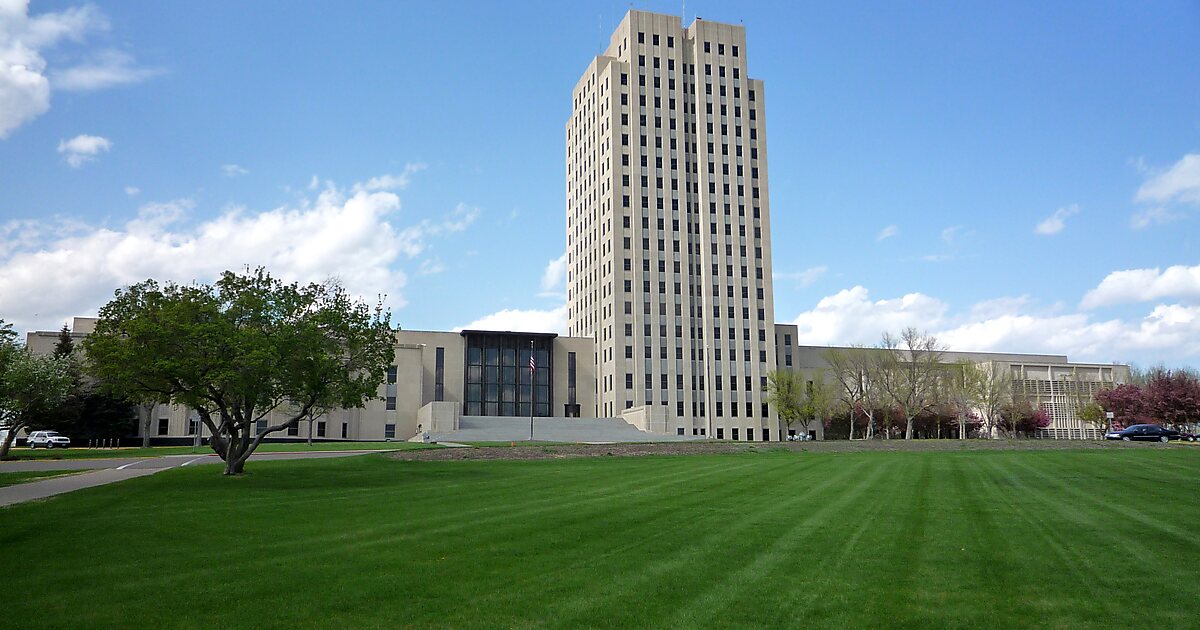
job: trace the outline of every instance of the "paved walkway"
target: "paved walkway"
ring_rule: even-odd
[[[125,458],[62,460],[39,460],[0,462],[0,472],[46,471],[51,470],[91,470],[91,472],[17,484],[0,488],[0,507],[46,498],[80,489],[104,485],[151,474],[172,468],[195,465],[208,465],[222,463],[216,454],[199,455],[188,454],[145,458]],[[381,450],[344,450],[330,451],[257,453],[251,456],[252,461],[315,459],[352,456],[385,451]]]

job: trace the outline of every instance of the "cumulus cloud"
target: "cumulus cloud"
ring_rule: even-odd
[[[543,295],[549,295],[558,296],[562,295],[563,283],[566,275],[567,257],[565,251],[561,256],[548,262],[543,273],[540,284],[541,290]]]
[[[923,293],[913,293],[895,299],[872,300],[865,287],[857,286],[822,299],[812,310],[801,313],[796,319],[799,343],[817,345],[874,344],[887,330],[894,333],[909,325],[932,333],[953,350],[1066,354],[1074,360],[1107,362],[1115,360],[1136,359],[1151,363],[1165,359],[1197,360],[1200,356],[1200,305],[1156,304],[1148,314],[1130,319],[1099,320],[1084,312],[1062,312],[1058,309],[1040,310],[1028,296],[990,300],[978,303],[962,312],[954,313],[946,302]]]
[[[1079,213],[1080,209],[1077,203],[1058,209],[1051,215],[1037,224],[1033,232],[1039,235],[1052,235],[1060,233],[1066,226],[1066,219],[1071,216]]]
[[[894,225],[889,225],[884,228],[877,234],[876,241],[879,242],[891,237],[897,234],[899,230],[898,226]]]
[[[0,5],[0,140],[6,137],[14,130],[49,110],[52,89],[94,89],[143,80],[154,72],[138,69],[129,55],[118,51],[105,51],[93,54],[81,65],[53,71],[54,82],[49,77],[45,53],[64,42],[83,43],[91,33],[107,31],[110,27],[107,18],[92,5],[68,8],[62,11],[29,15],[28,1],[20,0],[1,0]]]
[[[249,173],[249,171],[240,165],[234,164],[224,164],[220,166],[221,173],[227,177],[235,177],[245,175]]]
[[[505,309],[479,318],[465,325],[455,328],[454,331],[469,330],[481,330],[527,332],[542,332],[562,334],[566,334],[567,328],[567,309],[564,305],[557,308],[548,310],[528,309],[530,310]]]
[[[124,189],[125,194],[130,197],[135,197],[139,195],[141,191],[138,187],[132,186],[126,186]]]
[[[867,289],[862,286],[856,286],[821,299],[813,309],[799,315],[792,323],[797,325],[799,343],[819,345],[849,343],[874,343],[884,331],[895,331],[910,326],[929,328],[943,321],[948,306],[939,300],[920,293],[911,293],[896,299],[872,300]]]
[[[442,222],[420,222],[413,229],[400,226],[400,199],[394,192],[354,192],[332,187],[296,204],[259,212],[234,207],[209,218],[193,217],[194,203],[187,199],[142,205],[138,215],[115,227],[39,220],[11,221],[0,225],[0,312],[19,329],[55,327],[70,316],[92,313],[110,298],[114,289],[146,279],[209,282],[223,271],[263,265],[280,278],[298,281],[318,281],[337,276],[352,293],[372,301],[380,294],[387,294],[390,308],[403,308],[407,275],[401,268],[405,261],[426,250],[428,241],[444,231],[443,224],[456,222],[453,214]],[[427,272],[439,263],[435,261],[424,266]]]
[[[1173,298],[1191,302],[1200,302],[1200,265],[1193,266],[1175,265],[1163,270],[1156,268],[1135,269],[1116,271],[1107,275],[1098,286],[1086,293],[1082,301],[1082,307],[1088,309],[1105,306],[1152,301],[1168,298]]]
[[[95,160],[99,154],[108,152],[111,148],[112,142],[104,137],[82,134],[68,140],[61,140],[56,150],[64,156],[67,163],[73,168],[78,168],[87,162]]]
[[[813,284],[828,271],[827,265],[820,265],[814,266],[798,272],[773,272],[773,279],[778,283],[781,281],[789,281],[793,282],[800,288],[811,286]]]

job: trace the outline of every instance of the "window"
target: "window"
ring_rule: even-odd
[[[317,437],[326,437],[326,421],[318,421],[317,424],[317,428],[316,433]]]
[[[264,433],[267,429],[267,421],[262,419],[256,421],[255,431],[259,434]]]
[[[434,396],[434,401],[444,401],[444,373],[445,351],[444,347],[437,347],[435,351],[435,373]]]
[[[737,428],[731,428],[731,439],[735,441],[739,440],[739,429]]]
[[[677,435],[681,436],[685,435],[684,431],[685,431],[683,427],[678,427],[677,430]]]
[[[389,424],[385,424],[384,431],[384,435],[385,439],[394,439],[396,436],[396,424],[392,423],[387,423]]]
[[[385,410],[396,410],[397,371],[397,366],[393,365],[387,369],[386,389],[385,398],[386,401]]]
[[[465,335],[469,359],[477,354],[482,356],[482,363],[478,365],[468,363],[464,386],[464,415],[483,416],[521,416],[534,415],[545,418],[551,414],[552,358],[551,337],[490,333],[472,333]],[[530,370],[532,341],[532,360],[535,367]]]
[[[716,438],[719,439],[724,439],[724,429],[719,427],[716,430]]]
[[[169,418],[160,418],[158,425],[158,435],[163,436],[167,435],[169,431]]]
[[[348,439],[348,422],[343,422],[341,426],[341,439]]]
[[[287,431],[288,436],[299,436],[299,424],[298,422],[288,426]]]

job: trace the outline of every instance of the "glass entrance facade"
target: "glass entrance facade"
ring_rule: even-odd
[[[555,335],[464,331],[465,343],[464,415],[483,416],[530,416],[532,392],[533,416],[550,417],[552,406],[552,345]],[[531,349],[535,367],[531,372],[530,365]]]

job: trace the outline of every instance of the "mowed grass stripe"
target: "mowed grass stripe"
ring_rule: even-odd
[[[796,511],[793,522],[782,526],[769,544],[747,549],[743,554],[735,556],[735,563],[743,565],[714,580],[697,598],[682,605],[678,618],[670,624],[676,627],[696,627],[720,612],[736,607],[775,586],[774,581],[782,574],[781,565],[793,565],[800,547],[808,544],[811,532],[827,526],[835,515],[844,517],[848,507],[862,508],[867,504],[859,500],[880,481],[892,468],[892,464],[872,465],[865,461],[857,461],[843,467],[840,475],[831,478],[814,496],[805,497],[810,509]],[[820,569],[831,556],[823,554],[822,559],[802,567],[814,574],[820,574]]]
[[[434,463],[433,468],[449,468],[456,477],[476,480],[454,485],[473,489],[448,496],[433,497],[426,518],[414,517],[408,507],[425,488],[403,488],[400,497],[387,496],[379,487],[369,494],[360,489],[352,492],[353,505],[341,505],[347,497],[331,495],[332,511],[358,510],[364,512],[364,522],[383,522],[382,526],[330,528],[327,523],[309,518],[308,506],[319,499],[310,499],[299,503],[254,497],[245,498],[264,513],[288,520],[299,517],[292,526],[299,535],[281,539],[272,537],[272,523],[267,522],[243,532],[227,531],[208,535],[201,541],[208,552],[193,566],[171,568],[169,558],[131,556],[126,554],[111,558],[106,569],[115,578],[129,574],[133,578],[124,580],[131,591],[159,587],[169,589],[219,576],[235,560],[247,571],[265,571],[294,554],[305,553],[314,563],[353,552],[417,542],[422,538],[445,536],[502,523],[518,517],[536,522],[541,518],[574,511],[583,503],[608,501],[619,495],[627,499],[674,484],[685,477],[695,479],[751,467],[753,462],[718,457],[707,465],[682,465],[675,473],[665,472],[664,478],[627,476],[622,483],[608,485],[600,484],[566,498],[556,494],[529,500],[547,488],[544,474],[522,474],[520,468],[552,466],[554,462],[500,462],[502,468],[515,468],[514,482],[497,487],[490,484],[491,476],[471,474],[478,463]],[[108,582],[95,582],[94,568],[78,566],[69,568],[56,578],[61,581],[75,581],[81,591],[109,589]],[[555,481],[565,484],[595,481],[595,473],[583,468],[575,475],[570,464],[556,466]],[[486,507],[462,511],[446,508],[462,502],[470,493],[501,497],[499,502],[480,502],[477,495],[473,501]],[[171,516],[189,521],[218,507],[203,510],[185,510]],[[197,471],[184,469],[159,475],[184,474],[210,481],[211,471],[201,477]],[[242,488],[234,487],[221,488],[222,493],[236,495]],[[430,466],[404,461],[405,465],[422,471]],[[681,458],[657,458],[669,472],[669,460]],[[380,467],[393,468],[397,463],[379,462]],[[172,537],[161,541],[165,545],[178,544]],[[246,558],[247,545],[256,551]],[[354,479],[340,479],[339,483],[354,483]],[[394,481],[404,484],[402,473]],[[238,485],[246,480],[226,480]],[[217,504],[229,506],[231,498]],[[167,577],[151,577],[167,572]],[[280,507],[290,508],[280,514]]]
[[[806,473],[798,458],[774,456],[772,470],[742,483],[723,483],[724,495],[717,489],[704,502],[716,508],[693,514],[680,514],[680,522],[673,530],[673,539],[662,545],[645,545],[643,554],[625,556],[608,580],[569,599],[553,604],[555,627],[579,627],[606,615],[613,622],[629,621],[649,613],[664,614],[674,609],[683,594],[721,578],[724,563],[744,557],[746,541],[759,538],[749,533],[768,531],[781,515],[790,515],[803,505],[816,502],[853,471],[853,467],[834,468],[825,462],[806,471],[818,474],[811,487],[797,488],[787,480]],[[779,492],[780,487],[794,492]]]
[[[13,559],[6,617],[29,627],[670,627],[696,626],[951,627],[1182,627],[1200,618],[1200,587],[1194,579],[1200,548],[1145,522],[1185,532],[1199,521],[1200,452],[1184,449],[1118,449],[1095,452],[758,453],[675,457],[605,458],[527,462],[396,462],[381,457],[262,464],[244,479],[224,479],[205,469],[172,472],[0,511],[0,552]],[[1131,591],[1167,594],[1156,606],[1128,606]],[[33,559],[22,552],[50,542],[56,553]]]

